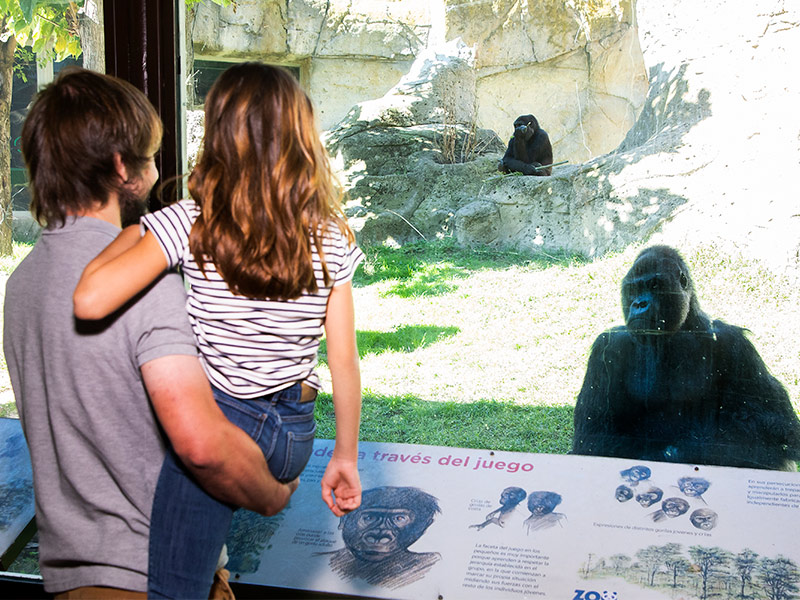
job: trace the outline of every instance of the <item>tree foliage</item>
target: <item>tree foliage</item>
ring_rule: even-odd
[[[3,30],[0,34],[0,41],[6,42],[13,36],[19,46],[29,46],[39,57],[40,61],[54,60],[58,61],[70,56],[78,57],[82,51],[79,34],[78,14],[84,0],[73,2],[66,0],[0,0],[0,15],[3,19]]]

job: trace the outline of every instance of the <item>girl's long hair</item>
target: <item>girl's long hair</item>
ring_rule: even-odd
[[[188,180],[188,191],[202,210],[192,228],[189,240],[191,252],[202,271],[208,261],[212,262],[232,293],[252,298],[293,299],[305,292],[316,292],[318,288],[312,262],[312,243],[320,256],[325,285],[331,284],[321,240],[332,222],[351,243],[355,240],[341,209],[341,189],[335,180],[326,151],[319,137],[311,102],[292,75],[283,68],[251,62],[232,66],[222,74],[209,91],[205,104],[205,131],[201,156]]]

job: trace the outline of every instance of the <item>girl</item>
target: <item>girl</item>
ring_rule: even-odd
[[[355,268],[363,257],[344,219],[329,161],[316,129],[311,101],[285,69],[246,62],[226,70],[209,91],[205,105],[205,132],[201,156],[187,183],[191,197],[142,218],[142,238],[137,227],[128,228],[86,268],[73,297],[77,318],[99,319],[118,309],[168,269],[181,265],[188,285],[187,309],[218,405],[232,422],[250,433],[262,448],[273,476],[285,483],[298,477],[311,454],[315,429],[313,401],[321,382],[313,371],[323,324],[327,339],[336,421],[335,448],[321,482],[323,500],[337,517],[360,506],[361,488],[357,467],[357,448],[361,401],[351,282]],[[184,472],[177,458],[170,453],[165,460],[155,495],[151,522],[149,593],[150,597],[206,597],[232,516],[232,509],[208,496]]]

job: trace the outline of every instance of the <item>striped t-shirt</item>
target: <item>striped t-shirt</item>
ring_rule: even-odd
[[[189,249],[189,232],[200,211],[193,199],[181,201],[142,218],[142,226],[153,233],[165,254],[170,268],[181,265],[188,287],[187,310],[197,340],[203,365],[212,385],[235,397],[251,399],[283,389],[302,379],[319,389],[320,383],[314,369],[331,287],[325,285],[320,259],[312,242],[312,258],[318,289],[317,293],[305,293],[295,300],[279,300],[253,299],[231,293],[227,285],[210,262],[205,263],[205,276],[200,270]],[[323,236],[323,252],[333,287],[350,281],[363,254],[357,246],[351,245],[334,224],[330,224]]]

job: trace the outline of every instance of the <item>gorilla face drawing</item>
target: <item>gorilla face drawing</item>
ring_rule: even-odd
[[[357,557],[369,561],[379,561],[396,552],[409,546],[414,540],[409,540],[408,529],[414,522],[414,513],[410,510],[402,508],[375,508],[364,510],[359,514],[352,527],[345,528],[343,535],[346,544]]]
[[[699,497],[707,491],[710,485],[709,481],[703,478],[695,477],[683,477],[678,480],[678,486],[682,493],[688,497]]]
[[[717,513],[709,509],[702,508],[694,511],[690,516],[690,521],[694,527],[706,531],[713,529],[716,526],[718,517]]]
[[[368,489],[363,495],[361,507],[343,517],[340,526],[343,531],[343,540],[346,546],[358,559],[370,562],[382,561],[404,551],[421,537],[433,520],[434,516],[439,510],[436,499],[416,488],[387,488]]]
[[[687,501],[680,498],[667,498],[662,504],[662,509],[665,515],[671,518],[674,518],[682,515],[687,512],[689,505]]]

